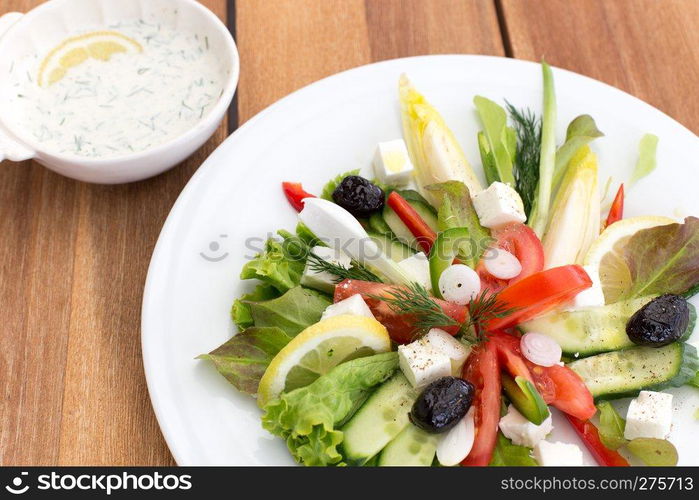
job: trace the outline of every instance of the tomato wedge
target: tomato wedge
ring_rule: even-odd
[[[528,360],[521,354],[519,337],[502,332],[492,332],[488,338],[488,342],[495,345],[502,364],[513,377],[522,376],[533,382],[545,402],[568,414],[583,420],[591,418],[596,412],[593,398],[589,390],[580,377],[568,367],[556,365],[549,367],[545,367],[537,365]]]
[[[543,270],[544,266],[544,253],[542,243],[534,231],[529,227],[521,223],[513,223],[497,229],[494,229],[491,234],[496,240],[496,246],[511,253],[516,256],[522,267],[521,273],[516,277],[510,280],[509,285],[514,283]]]
[[[465,466],[486,466],[490,463],[496,443],[500,416],[501,396],[501,385],[499,364],[495,344],[490,342],[485,342],[475,347],[467,360],[463,373],[463,378],[474,384],[475,394],[473,405],[475,409],[475,438],[470,453],[461,464]]]
[[[299,212],[303,209],[303,198],[315,197],[315,195],[309,193],[304,190],[301,183],[282,182],[282,188],[287,199],[294,209]]]
[[[488,341],[495,343],[498,356],[499,362],[514,379],[518,376],[523,377],[534,384],[534,380],[526,363],[521,353],[519,345],[520,339],[512,335],[502,332],[494,332],[488,335]]]
[[[619,188],[609,211],[605,226],[606,227],[622,219],[623,218],[624,200],[624,187],[623,182]]]
[[[601,441],[598,430],[591,422],[576,418],[570,415],[566,415],[568,420],[589,451],[593,456],[599,465],[604,466],[629,466],[628,461],[616,451],[608,448]]]
[[[334,301],[337,302],[360,293],[377,320],[386,327],[391,338],[395,342],[401,344],[412,342],[419,330],[415,327],[416,317],[411,314],[400,314],[392,310],[388,303],[373,297],[380,296],[387,296],[399,287],[391,285],[350,279],[347,279],[335,286]],[[449,316],[461,324],[466,321],[467,315],[466,307],[439,299],[433,298],[435,302],[440,305],[445,314]],[[441,328],[453,335],[457,333],[459,326],[445,326]]]
[[[416,239],[418,244],[425,254],[429,255],[431,248],[437,237],[434,231],[411,205],[399,194],[395,190],[387,197],[387,203],[400,219],[407,227]]]
[[[498,303],[504,307],[514,309],[512,314],[491,320],[487,325],[486,330],[491,331],[511,327],[545,313],[559,305],[571,300],[580,292],[592,286],[592,282],[584,269],[577,265],[568,265],[550,269],[536,273],[513,284],[501,291],[498,297]]]
[[[535,384],[538,388],[537,380],[547,388],[553,386],[555,391],[553,399],[548,403],[565,413],[583,420],[591,418],[596,412],[593,398],[589,390],[581,378],[574,371],[567,367],[556,365],[546,367],[530,364],[530,370],[535,380]],[[546,397],[542,392],[542,396],[546,402]]]

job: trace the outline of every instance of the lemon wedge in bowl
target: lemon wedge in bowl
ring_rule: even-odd
[[[359,357],[390,351],[391,343],[387,330],[382,324],[373,318],[351,315],[339,315],[321,321],[303,330],[276,355],[261,378],[258,390],[258,406],[263,407],[270,401],[277,398],[280,394],[309,384],[341,363]]]
[[[139,42],[127,36],[115,31],[95,31],[66,39],[46,55],[40,66],[38,76],[38,84],[43,87],[51,85],[62,79],[70,69],[83,63],[90,58],[103,61],[109,60],[116,53],[135,53],[142,52],[143,48]]]
[[[623,256],[624,248],[631,237],[639,231],[659,226],[676,223],[673,219],[662,216],[638,216],[620,220],[607,227],[593,243],[585,257],[583,264],[588,273],[598,273],[606,304],[613,303],[631,286],[631,274]]]

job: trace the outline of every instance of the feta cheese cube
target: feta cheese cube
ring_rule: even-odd
[[[428,344],[419,340],[410,344],[398,346],[399,362],[400,368],[413,387],[420,388],[425,386],[441,377],[450,376],[452,372],[452,367],[450,358],[445,354],[436,350]]]
[[[540,441],[534,448],[534,457],[540,466],[583,466],[583,455],[582,451],[577,445],[557,442]]]
[[[429,291],[431,290],[431,278],[428,258],[423,252],[419,252],[397,263],[412,280],[420,284]]]
[[[521,198],[515,189],[504,183],[500,182],[494,182],[486,189],[472,196],[472,200],[476,211],[480,221],[483,226],[489,228],[496,228],[505,225],[509,223],[518,222],[522,223],[526,221],[523,204]]]
[[[436,328],[432,328],[420,341],[430,346],[434,349],[447,355],[451,359],[452,375],[456,376],[460,374],[464,363],[470,353],[471,349],[443,330]]]
[[[397,185],[404,185],[410,181],[414,172],[414,168],[411,162],[406,145],[403,139],[397,139],[391,141],[379,143],[376,152],[373,164],[376,177],[382,182],[386,184]]]
[[[511,403],[508,408],[508,413],[500,419],[499,426],[504,435],[517,445],[533,448],[549,434],[553,430],[552,418],[550,414],[539,426],[527,420]]]
[[[583,266],[583,269],[586,271],[592,282],[592,286],[589,288],[577,294],[566,309],[568,311],[589,307],[599,307],[605,305],[605,298],[599,275],[591,266]]]
[[[641,437],[648,438],[666,439],[670,432],[672,421],[672,395],[653,391],[641,391],[638,397],[631,401],[626,418],[626,424],[624,437],[629,440]]]
[[[310,268],[310,261],[307,261],[300,283],[305,286],[319,290],[328,293],[332,293],[335,285],[335,276],[325,271],[318,272]],[[349,267],[351,263],[350,257],[339,251],[328,247],[316,246],[310,251],[320,258],[331,263],[345,267]]]
[[[360,294],[355,294],[350,297],[329,306],[322,312],[321,320],[323,320],[334,316],[345,315],[365,316],[374,319],[374,316]]]

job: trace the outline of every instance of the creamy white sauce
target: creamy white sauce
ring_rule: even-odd
[[[12,88],[11,104],[18,125],[46,151],[93,157],[117,156],[145,150],[173,139],[191,128],[208,114],[222,95],[227,78],[226,70],[210,46],[207,36],[180,31],[165,26],[139,20],[106,27],[139,41],[143,48],[142,52],[114,54],[108,61],[90,59],[70,69],[62,79],[46,87],[40,87],[36,82],[40,64],[46,54],[39,54],[14,66],[10,76]]]

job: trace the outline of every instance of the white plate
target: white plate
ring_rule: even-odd
[[[154,252],[145,289],[142,323],[144,363],[151,397],[162,431],[179,465],[235,464],[293,464],[283,442],[260,428],[260,412],[252,399],[235,391],[208,363],[193,359],[226,341],[234,332],[229,312],[232,301],[251,286],[237,279],[242,265],[270,231],[295,227],[296,215],[281,193],[281,181],[301,181],[310,192],[318,192],[326,181],[340,172],[360,167],[368,174],[376,143],[401,137],[397,93],[398,76],[405,71],[420,91],[441,111],[464,148],[470,161],[480,172],[476,136],[479,126],[471,100],[476,93],[540,111],[542,73],[538,64],[510,59],[480,56],[450,55],[399,59],[357,68],[319,81],[284,98],[246,123],[218,148],[191,179],[167,219]],[[612,174],[616,181],[627,180],[636,160],[638,140],[646,131],[660,136],[657,171],[627,191],[626,215],[655,214],[677,217],[699,213],[695,176],[699,147],[698,137],[664,114],[622,91],[571,72],[554,70],[558,103],[558,137],[560,142],[572,117],[590,113],[606,136],[593,144],[601,162],[601,184]],[[681,463],[699,465],[699,448],[692,445],[698,424],[693,415],[699,405],[699,391],[686,388],[674,390],[677,409],[671,438],[679,450]],[[554,439],[580,443],[560,417]],[[220,249],[211,251],[209,244],[216,241]]]

